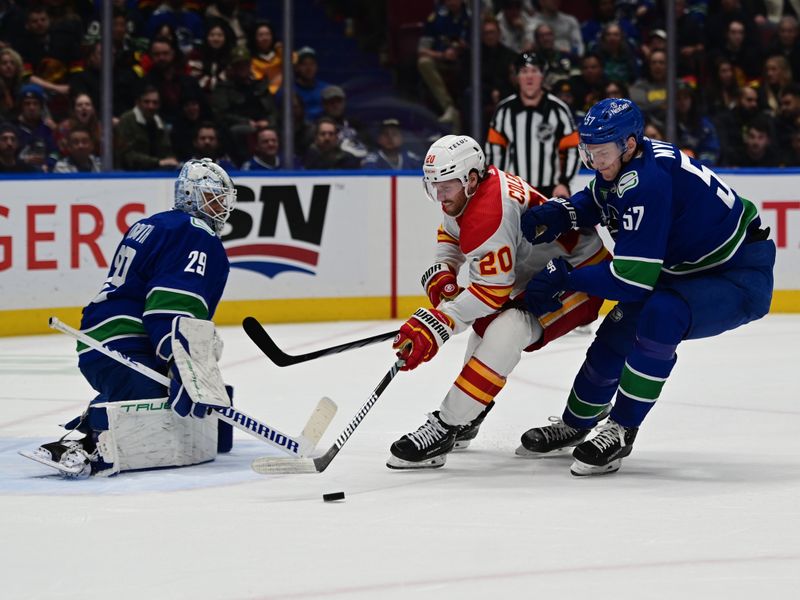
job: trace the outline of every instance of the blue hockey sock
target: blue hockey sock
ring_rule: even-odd
[[[676,345],[667,345],[640,338],[636,342],[633,350],[628,357],[622,372],[616,399],[610,418],[626,427],[638,427],[654,405],[660,394],[664,384],[677,360]]]
[[[598,419],[611,401],[616,390],[624,358],[604,344],[595,342],[587,353],[587,357],[575,379],[562,418],[564,422],[572,427],[580,429],[586,429],[594,427]]]
[[[686,302],[676,294],[667,291],[655,293],[646,303],[638,320],[636,342],[628,355],[621,375],[618,392],[610,418],[626,427],[638,427],[655,404],[668,377],[677,360],[676,347],[687,333],[691,319],[691,312]]]

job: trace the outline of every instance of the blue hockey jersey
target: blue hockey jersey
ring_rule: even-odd
[[[641,153],[624,166],[614,181],[605,181],[599,172],[586,188],[572,197],[580,225],[602,224],[607,227],[615,242],[613,261],[573,271],[569,277],[570,289],[579,290],[610,299],[628,301],[643,299],[656,285],[659,279],[691,275],[722,266],[731,259],[744,242],[749,226],[761,224],[754,203],[741,197],[715,173],[680,151],[674,145],[644,138]]]
[[[181,315],[211,320],[223,292],[229,272],[229,262],[221,241],[204,221],[179,210],[160,212],[136,222],[126,233],[116,250],[108,275],[100,292],[84,310],[80,330],[111,348],[132,355],[154,355],[158,364],[165,364],[171,357],[171,323],[175,316]],[[94,359],[100,354],[79,343],[78,348],[81,361]]]

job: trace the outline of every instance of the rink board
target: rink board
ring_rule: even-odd
[[[215,321],[233,325],[249,314],[267,322],[289,322],[395,318],[411,312],[423,301],[418,277],[431,262],[439,216],[438,208],[424,197],[419,175],[318,173],[302,172],[272,176],[234,175],[240,201],[225,233],[225,246],[233,268]],[[10,177],[0,182],[0,335],[46,332],[46,318],[52,314],[76,325],[81,308],[96,294],[106,276],[115,248],[127,227],[141,217],[172,206],[173,175],[54,176],[30,179]],[[725,172],[723,176],[728,184],[756,204],[778,247],[772,312],[800,312],[800,172],[793,170]],[[579,176],[579,185],[586,184],[587,176]]]

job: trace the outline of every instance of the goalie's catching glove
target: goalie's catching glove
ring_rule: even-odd
[[[434,309],[419,308],[401,327],[393,343],[393,347],[397,352],[397,356],[406,361],[401,370],[412,370],[421,364],[433,358],[440,348],[453,334],[453,324],[450,318],[441,311]]]

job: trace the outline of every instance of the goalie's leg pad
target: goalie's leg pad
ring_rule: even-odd
[[[95,356],[99,352],[91,352],[79,355],[79,367],[84,377],[98,394],[82,414],[63,425],[66,430],[76,430],[86,434],[108,428],[105,411],[102,407],[105,403],[112,402],[156,398],[166,395],[167,389],[161,384],[138,372],[103,355]],[[164,367],[152,354],[139,352],[127,353],[130,359],[162,373]]]
[[[203,419],[181,418],[168,407],[166,398],[108,403],[104,407],[108,420],[108,429],[97,433],[97,447],[100,459],[96,465],[96,475],[107,476],[126,471],[193,465],[214,460],[217,454],[218,440],[217,419],[212,417]]]

